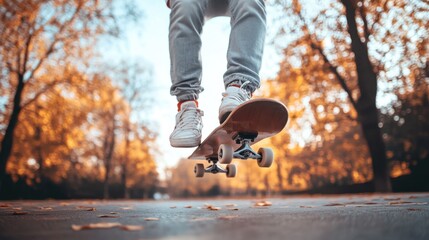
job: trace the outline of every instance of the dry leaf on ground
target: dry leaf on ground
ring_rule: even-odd
[[[200,218],[196,217],[191,220],[192,221],[204,221],[215,220],[212,218]]]
[[[224,220],[230,220],[238,217],[236,216],[220,216],[219,219]]]
[[[122,210],[132,210],[135,208],[131,207],[121,207]]]
[[[117,215],[98,215],[99,218],[119,218],[119,216]]]
[[[340,203],[330,203],[328,204],[323,205],[326,206],[341,206],[345,207],[347,205]]]
[[[53,208],[51,207],[39,207],[40,210],[47,211],[53,210]]]
[[[12,206],[10,204],[6,204],[2,203],[4,204],[0,204],[0,208],[7,208]]]
[[[213,211],[221,210],[221,208],[220,207],[216,207],[211,205],[205,204],[205,207],[203,208]]]
[[[120,229],[128,231],[136,231],[143,230],[144,228],[143,226],[137,225],[123,225],[119,227],[121,228]]]
[[[227,204],[224,206],[229,207],[236,207],[239,205],[235,204]]]
[[[92,207],[82,206],[78,206],[75,208],[85,211],[96,211],[96,208]]]
[[[159,219],[160,218],[150,217],[148,218],[143,219],[146,221],[158,221]]]
[[[257,202],[253,205],[257,207],[266,206],[272,206],[272,203],[268,201],[259,201],[261,202]]]
[[[87,225],[72,225],[72,229],[75,231],[85,230],[94,229],[105,229],[117,227],[122,226],[120,223],[116,222],[103,222],[101,223],[91,223]]]
[[[188,205],[188,206],[183,207],[185,208],[192,208],[192,206]]]

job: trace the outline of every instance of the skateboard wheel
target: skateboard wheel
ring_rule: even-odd
[[[218,152],[218,156],[219,162],[223,164],[227,164],[231,163],[231,162],[233,158],[234,151],[232,147],[228,145],[224,144],[221,144],[219,147]]]
[[[267,168],[271,166],[273,161],[274,155],[272,149],[268,148],[261,148],[258,150],[258,154],[261,155],[261,158],[257,160],[259,167],[263,167]]]
[[[228,164],[226,167],[227,174],[226,172],[226,174],[228,178],[232,178],[236,176],[236,171],[237,173],[236,166],[237,165],[232,164]]]
[[[204,164],[199,163],[195,165],[194,168],[194,172],[196,177],[203,177],[205,172]]]

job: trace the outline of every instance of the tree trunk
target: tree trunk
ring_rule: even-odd
[[[14,132],[16,128],[21,110],[21,99],[25,84],[24,81],[24,74],[18,74],[18,83],[13,101],[13,107],[10,119],[6,129],[5,134],[1,143],[0,158],[0,188],[4,179],[6,175],[6,167],[12,151],[14,138]]]
[[[282,168],[282,164],[280,163],[280,159],[279,161],[276,161],[277,167],[277,173],[278,183],[279,193],[281,194],[283,191],[283,179]]]
[[[374,188],[377,192],[391,192],[391,186],[389,174],[389,169],[386,154],[385,146],[380,129],[378,126],[379,119],[378,110],[376,106],[377,84],[377,76],[373,69],[372,64],[370,60],[366,43],[361,41],[356,22],[356,2],[348,0],[341,0],[346,10],[346,17],[348,25],[348,30],[351,40],[351,45],[355,58],[360,96],[357,102],[357,108],[358,118],[362,129],[363,135],[366,140],[372,160]]]
[[[128,136],[130,131],[129,126],[129,122],[126,123],[125,143],[125,148],[124,153],[125,151],[124,157],[122,161],[121,168],[122,168],[121,179],[122,184],[123,188],[123,196],[125,199],[129,199],[129,194],[127,186],[127,164],[129,160],[129,144],[130,146],[129,136]]]
[[[113,156],[113,153],[115,145],[115,132],[114,134],[115,128],[115,114],[113,114],[112,119],[112,123],[110,127],[108,127],[107,134],[104,147],[105,153],[104,160],[105,158],[105,176],[104,181],[103,198],[107,200],[110,196],[109,195],[109,188],[111,164]]]

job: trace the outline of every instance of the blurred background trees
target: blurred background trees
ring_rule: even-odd
[[[114,197],[129,197],[131,193],[137,197],[149,196],[154,190],[157,183],[157,175],[154,154],[156,134],[145,126],[146,122],[135,116],[136,111],[146,107],[150,97],[150,69],[137,65],[121,64],[114,68],[108,68],[108,63],[102,61],[100,54],[106,49],[99,49],[95,47],[101,39],[121,37],[121,23],[139,20],[141,14],[131,1],[99,0],[50,1],[33,0],[31,1],[0,1],[0,31],[1,105],[0,132],[1,147],[0,154],[0,193],[3,198],[24,197],[38,198],[49,197],[110,197],[111,190]],[[127,59],[128,64],[138,60]],[[130,176],[133,180],[127,181],[126,175]]]
[[[333,192],[392,191],[421,191],[429,189],[429,133],[428,129],[429,75],[429,41],[429,4],[425,1],[382,0],[378,1],[357,0],[323,1],[276,0],[271,2],[272,28],[279,29],[272,41],[282,52],[284,59],[280,64],[280,70],[276,77],[263,83],[260,96],[278,99],[287,105],[291,118],[284,132],[269,141],[275,151],[275,162],[269,172],[257,168],[256,163],[236,161],[240,164],[237,178],[206,184],[219,185],[223,194],[243,193],[260,195],[301,191],[326,193]],[[172,174],[172,183],[176,172],[181,171],[180,165]],[[233,186],[231,191],[225,184]]]
[[[282,57],[277,75],[271,79],[266,79],[256,97],[269,97],[285,102],[290,112],[290,120],[285,130],[279,135],[260,144],[271,146],[275,152],[275,162],[270,169],[260,169],[254,161],[236,161],[238,172],[236,179],[227,179],[222,175],[207,176],[197,180],[192,173],[194,162],[182,159],[177,166],[168,168],[161,179],[156,169],[157,157],[160,152],[156,144],[157,131],[145,116],[150,110],[152,98],[152,70],[142,59],[116,58],[114,62],[105,59],[103,54],[112,43],[105,39],[118,40],[129,22],[139,22],[142,14],[132,1],[104,0],[0,1],[0,166],[0,198],[91,197],[113,198],[151,197],[156,190],[180,197],[227,195],[263,195],[302,192],[338,193],[342,192],[429,191],[429,95],[429,4],[422,0],[328,0],[268,0],[272,44],[277,47]]]

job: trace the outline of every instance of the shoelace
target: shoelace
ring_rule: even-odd
[[[200,119],[201,116],[203,116],[203,112],[201,110],[193,108],[185,108],[181,114],[179,118],[179,122],[177,126],[177,128],[184,129],[195,129],[195,126],[201,122]]]
[[[250,83],[250,81],[246,81],[242,84],[241,84],[240,88],[239,88],[242,94],[232,96],[241,102],[243,102],[251,98],[251,93],[244,88],[244,87]],[[226,97],[230,95],[229,93],[225,92],[223,92],[222,95],[224,97]]]

